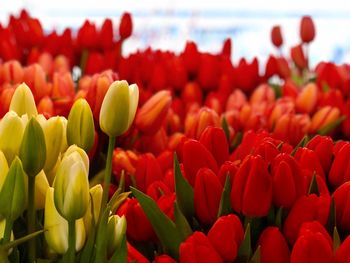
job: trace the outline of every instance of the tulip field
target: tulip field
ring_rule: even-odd
[[[231,61],[234,39],[226,39],[219,53],[208,53],[199,50],[195,42],[189,40],[181,52],[154,50],[151,45],[146,49],[123,56],[123,49],[133,32],[132,14],[124,13],[117,24],[106,18],[100,27],[87,20],[76,30],[67,28],[61,32],[43,30],[42,22],[24,10],[9,17],[8,23],[0,26],[0,262],[127,263],[348,263],[350,259],[350,64],[337,65],[331,62],[319,62],[314,68],[309,65],[309,52],[317,38],[316,26],[310,16],[300,16],[298,44],[283,51],[283,28],[271,24],[271,53],[264,65],[255,57],[251,62],[242,57],[237,64]]]

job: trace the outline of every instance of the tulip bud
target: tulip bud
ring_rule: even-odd
[[[45,173],[44,170],[42,170],[36,175],[35,186],[35,208],[38,210],[44,209],[45,207],[45,199],[47,190],[50,186],[49,184]]]
[[[331,137],[317,135],[311,139],[307,144],[306,147],[314,151],[319,158],[320,161],[325,173],[328,174],[328,172],[332,163],[333,151],[333,141]]]
[[[231,192],[231,203],[234,210],[247,216],[263,216],[267,215],[271,205],[272,197],[272,179],[268,171],[267,163],[259,155],[255,156],[250,155],[243,162],[235,175]]]
[[[239,219],[236,215],[230,214],[230,215],[219,217],[211,228],[208,233],[208,238],[210,242],[221,257],[225,262],[233,262],[236,258],[238,251],[244,236],[244,231],[241,223]]]
[[[290,51],[290,55],[296,67],[300,69],[301,70],[305,68],[307,68],[308,64],[307,58],[306,58],[301,44],[298,45],[293,47],[292,47]]]
[[[84,216],[84,223],[87,234],[88,233],[90,232],[91,227],[95,227],[98,221],[99,217],[101,204],[103,189],[101,185],[102,184],[98,184],[91,188],[90,188],[89,192],[90,196],[89,203],[87,210]]]
[[[88,153],[94,142],[94,122],[91,109],[89,105],[85,99],[78,99],[73,105],[70,112],[68,117],[67,130],[67,141],[69,145],[75,144],[81,148],[83,148]]]
[[[108,136],[113,137],[119,136],[125,133],[129,128],[131,124],[134,119],[138,103],[139,92],[136,84],[128,85],[127,81],[116,81],[111,84],[108,90],[102,103],[100,114],[100,126],[103,132],[105,132]]]
[[[64,157],[58,168],[53,185],[54,189],[54,199],[57,210],[63,218],[64,217],[68,221],[76,220],[83,217],[88,207],[89,199],[89,192],[88,171],[81,156],[78,152],[74,152]]]
[[[18,155],[25,127],[25,123],[24,118],[20,118],[14,111],[10,111],[1,119],[0,124],[0,149],[4,154],[8,162],[11,163],[15,156]]]
[[[7,220],[4,219],[0,220],[0,239],[2,239],[4,235],[5,229],[6,221]],[[13,241],[14,240],[14,236],[12,230],[11,233],[11,237],[10,241]]]
[[[87,175],[89,172],[89,159],[85,151],[77,146],[75,145],[71,145],[66,151],[63,156],[63,158],[68,156],[72,154],[73,153],[77,153],[79,154],[81,159],[83,162]]]
[[[22,67],[20,62],[16,60],[10,60],[3,64],[0,70],[0,83],[10,83],[17,84],[22,82],[23,80],[24,72],[23,67]]]
[[[278,48],[280,48],[283,43],[283,40],[281,32],[281,27],[278,25],[275,26],[274,25],[271,31],[271,40],[274,46]]]
[[[112,215],[114,216],[109,217],[107,227],[107,234],[108,232],[107,241],[107,254],[109,255],[113,255],[114,251],[118,250],[118,248],[120,248],[122,241],[123,238],[126,233],[126,230],[127,224],[125,216],[120,217],[116,215]]]
[[[135,123],[136,127],[144,133],[149,134],[153,134],[159,130],[165,119],[168,113],[171,103],[171,95],[169,91],[163,90],[153,95],[139,110],[136,117]]]
[[[20,147],[19,156],[23,163],[23,167],[26,172],[28,176],[34,176],[38,174],[43,168],[46,160],[46,150],[45,137],[42,129],[39,123],[36,119],[32,117],[30,121],[28,122],[24,132],[22,142]]]
[[[123,13],[123,15],[122,15],[119,27],[119,34],[121,38],[121,39],[125,39],[131,36],[133,27],[132,21],[131,14],[126,12],[127,13]]]
[[[337,228],[338,227],[342,230],[346,232],[350,231],[350,217],[348,213],[348,205],[350,198],[350,182],[346,182],[337,188],[333,194],[335,203],[336,211]]]
[[[347,236],[347,237],[340,246],[337,250],[335,256],[335,263],[338,263],[349,262],[350,258],[350,236]]]
[[[215,263],[224,263],[220,256],[213,247],[207,237],[201,232],[194,232],[191,236],[186,239],[180,246],[180,263],[204,263],[208,262]]]
[[[311,124],[309,130],[310,133],[315,133],[333,122],[334,122],[339,118],[341,114],[340,110],[336,107],[326,106],[324,106],[316,112],[313,116],[311,120]]]
[[[20,116],[25,115],[23,114],[28,114],[29,117],[34,116],[32,117],[36,117],[38,113],[33,95],[29,87],[24,83],[21,83],[16,89],[13,95],[10,105],[10,110],[14,111]]]
[[[195,211],[198,218],[202,223],[208,225],[214,223],[217,217],[218,212],[223,188],[219,180],[215,174],[210,169],[206,168],[201,168],[197,173],[195,181],[194,194],[194,201]]]
[[[303,43],[310,43],[315,37],[315,27],[312,18],[309,16],[303,16],[301,20],[300,27],[300,37]]]
[[[65,118],[56,116],[51,118],[47,120],[43,118],[38,119],[42,127],[44,133],[46,146],[46,159],[44,167],[45,172],[50,172],[54,167],[61,152],[66,150],[67,145],[66,138],[66,128],[67,122]]]
[[[318,98],[318,88],[315,83],[308,83],[302,90],[299,94],[296,100],[295,105],[296,103],[296,108],[299,112],[304,113],[311,113],[315,108],[317,104]]]
[[[305,175],[309,176],[310,178],[315,173],[320,176],[324,179],[326,179],[324,171],[320,161],[318,157],[314,151],[304,147],[299,147],[296,152],[295,154],[295,158],[299,164]]]
[[[290,208],[298,198],[302,196],[305,192],[303,181],[303,177],[301,169],[299,165],[292,156],[288,154],[282,153],[275,157],[271,165],[272,180],[273,190],[273,202],[276,206],[281,207]]]
[[[59,254],[63,254],[67,251],[68,247],[68,222],[62,217],[60,215],[56,209],[54,202],[54,189],[50,187],[47,189],[45,205],[44,224],[44,229],[46,230],[44,233],[46,241],[48,244],[50,249]],[[80,220],[76,220],[76,251],[79,251],[83,246],[85,242],[86,236],[83,220],[79,219]]]
[[[153,259],[152,263],[176,263],[176,261],[169,256],[164,254],[165,255],[160,255],[156,256],[154,260]]]
[[[15,158],[11,165],[8,173],[2,187],[0,194],[0,214],[4,217],[8,219],[13,221],[17,219],[21,215],[24,210],[25,206],[26,195],[25,190],[25,173],[23,169],[22,164],[19,158],[15,156]]]
[[[341,184],[350,180],[350,165],[348,157],[350,153],[350,144],[348,143],[342,146],[339,151],[335,153],[335,157],[331,167],[328,179],[331,185],[337,187],[341,185]]]
[[[287,242],[282,234],[277,227],[269,227],[265,228],[260,237],[258,243],[260,247],[260,263],[290,263],[290,253]]]

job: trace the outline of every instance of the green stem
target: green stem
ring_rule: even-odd
[[[69,232],[68,239],[68,251],[67,249],[68,262],[73,263],[75,263],[75,253],[76,235],[76,227],[75,220],[71,220],[73,221],[68,221]]]
[[[10,219],[6,219],[4,234],[3,238],[4,242],[5,243],[9,242],[11,237],[11,232],[13,225],[13,220]]]
[[[31,234],[35,232],[36,217],[35,212],[35,176],[28,176],[28,215],[27,213],[28,219],[28,234]],[[29,262],[31,263],[35,262],[36,258],[36,242],[35,237],[28,242],[28,254]]]
[[[107,205],[109,189],[110,185],[112,168],[112,157],[116,139],[115,137],[109,137],[109,141],[107,157],[105,173],[104,179],[103,190],[103,194],[100,212],[100,217],[101,219],[101,215],[105,209]]]

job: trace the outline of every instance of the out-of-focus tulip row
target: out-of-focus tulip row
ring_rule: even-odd
[[[270,55],[263,68],[255,57],[250,63],[243,58],[236,65],[232,63],[232,44],[230,39],[225,41],[221,51],[216,54],[200,52],[195,42],[188,42],[181,53],[148,49],[123,57],[121,53],[121,42],[132,34],[131,15],[123,15],[119,28],[120,40],[115,40],[111,21],[106,19],[99,32],[92,23],[87,22],[78,30],[76,38],[68,29],[59,37],[55,32],[45,36],[38,20],[23,11],[18,18],[11,17],[8,27],[0,27],[1,48],[0,79],[0,149],[3,153],[0,159],[3,173],[0,177],[0,203],[22,188],[22,195],[13,197],[13,205],[22,200],[25,206],[8,205],[0,211],[5,246],[0,245],[0,255],[17,246],[10,246],[12,224],[23,225],[22,212],[29,219],[33,208],[39,225],[44,224],[45,237],[39,241],[45,252],[36,253],[41,257],[61,259],[65,262],[105,262],[107,257],[111,262],[227,262],[344,262],[350,261],[350,221],[347,205],[350,199],[350,165],[350,66],[322,62],[312,69],[308,62],[308,52],[317,34],[311,17],[303,17],[300,24],[300,44],[291,48],[288,56],[282,53],[283,38],[281,28],[275,25],[271,32],[271,40],[276,49],[276,55]],[[30,177],[35,177],[35,198],[30,202]],[[77,80],[72,74],[73,65],[79,65],[83,74]],[[46,141],[45,152],[32,150],[40,145],[40,135]],[[24,229],[31,236],[39,227],[31,228],[30,219]],[[1,181],[13,187],[14,191],[1,191]],[[15,232],[14,239],[22,237],[23,232]],[[129,85],[121,78],[138,85]]]

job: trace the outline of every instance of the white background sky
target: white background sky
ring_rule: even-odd
[[[219,0],[210,1],[190,0],[128,0],[124,1],[110,0],[61,0],[57,1],[41,0],[0,0],[0,22],[6,24],[9,13],[17,13],[22,7],[26,7],[32,14],[40,18],[46,30],[56,29],[61,30],[66,26],[77,27],[81,25],[86,17],[100,24],[105,16],[114,19],[116,26],[122,11],[130,11],[134,16],[134,35],[127,43],[125,52],[129,53],[138,49],[143,49],[149,45],[153,47],[178,51],[182,50],[187,39],[195,40],[199,45],[200,49],[215,52],[220,50],[222,41],[227,37],[231,37],[234,45],[233,59],[236,61],[243,56],[250,58],[257,56],[262,59],[266,58],[267,54],[275,51],[270,42],[270,28],[275,24],[281,24],[286,43],[285,52],[289,52],[287,47],[296,44],[299,40],[298,30],[300,17],[305,14],[313,15],[317,28],[317,35],[316,40],[311,46],[312,63],[322,60],[331,60],[339,62],[350,61],[350,2],[344,0],[320,1],[298,0],[233,0],[229,1]]]

